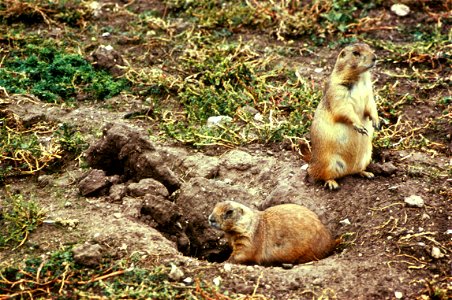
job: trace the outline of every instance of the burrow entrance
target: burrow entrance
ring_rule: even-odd
[[[185,255],[194,257],[212,262],[223,262],[230,256],[231,250],[225,240],[221,238],[222,233],[210,227],[207,219],[215,204],[225,198],[241,197],[244,191],[201,177],[196,177],[183,184],[167,165],[164,158],[149,141],[145,132],[122,124],[108,124],[104,129],[102,138],[90,146],[86,153],[87,162],[92,169],[80,180],[79,187],[80,193],[85,196],[105,196],[108,201],[122,204],[129,215],[154,228],[176,244],[179,251]]]

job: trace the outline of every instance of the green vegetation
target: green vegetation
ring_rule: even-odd
[[[2,200],[0,208],[0,250],[9,247],[17,248],[23,245],[26,241],[30,233],[35,230],[38,226],[42,224],[45,214],[43,210],[31,199],[27,199],[21,194],[14,194],[8,193]]]
[[[50,43],[45,43],[42,45],[36,45],[30,44],[26,45],[25,49],[13,50],[3,62],[4,67],[0,69],[0,86],[4,87],[8,93],[32,94],[37,96],[42,100],[55,103],[75,101],[76,96],[82,94],[86,94],[93,99],[101,99],[109,98],[116,95],[123,90],[127,88],[127,82],[123,79],[117,80],[113,79],[111,75],[104,71],[95,70],[93,66],[81,56],[77,54],[68,54],[58,50]]]
[[[376,51],[379,58],[376,75],[376,97],[383,126],[374,136],[375,151],[386,150],[416,149],[432,156],[449,154],[450,132],[452,124],[450,88],[451,55],[450,50],[451,31],[450,4],[443,1],[403,1],[411,7],[411,16],[399,19],[389,11],[389,1],[332,0],[248,1],[186,0],[98,2],[75,0],[53,1],[5,0],[0,3],[0,29],[4,33],[0,39],[0,183],[4,184],[8,178],[57,170],[65,161],[79,158],[88,145],[76,126],[68,123],[56,124],[43,116],[33,121],[22,119],[11,106],[33,104],[74,108],[80,105],[92,105],[128,113],[133,118],[141,118],[152,138],[176,140],[188,146],[203,147],[209,146],[234,147],[253,143],[289,145],[295,150],[302,144],[309,146],[309,129],[314,111],[322,96],[323,81],[331,69],[334,58],[342,45],[357,41],[368,42]],[[109,298],[200,299],[228,299],[218,288],[199,278],[192,287],[169,281],[167,266],[160,266],[150,269],[132,268],[130,262],[107,259],[95,270],[76,265],[68,248],[45,257],[28,258],[23,265],[0,269],[0,299],[7,294],[19,297],[68,298],[93,298],[101,296]],[[7,193],[0,201],[0,248],[10,250],[23,246],[31,232],[41,225],[45,214],[33,200],[23,195]],[[89,61],[90,53],[101,45],[111,45],[126,62],[123,75],[115,77]],[[406,171],[407,175],[434,178],[451,177],[452,168],[443,170],[414,165]],[[445,299],[445,276],[433,278],[425,295]],[[214,124],[208,123],[209,117],[226,116],[225,121]],[[345,233],[345,244],[353,244],[356,237],[351,233]],[[117,106],[103,101],[118,95]],[[421,16],[422,25],[408,21]],[[133,110],[136,103],[149,109]]]
[[[223,294],[218,287],[213,286],[206,281],[198,278],[193,284],[193,286],[172,282],[168,276],[170,269],[164,266],[157,266],[150,269],[144,269],[132,266],[130,261],[105,258],[103,262],[95,268],[88,268],[75,263],[71,249],[67,248],[53,253],[46,258],[38,257],[27,258],[21,267],[3,267],[0,271],[0,298],[7,297],[28,297],[33,298],[37,297],[56,298],[88,298],[101,296],[111,299],[121,299],[125,298],[146,299],[230,299],[227,295]]]
[[[87,148],[87,144],[81,134],[74,128],[67,124],[62,124],[58,127],[51,122],[40,120],[32,124],[24,124],[24,120],[22,120],[6,109],[0,109],[0,183],[10,176],[25,175],[35,174],[40,171],[48,168],[59,162],[64,157],[76,157],[80,156],[83,150]]]

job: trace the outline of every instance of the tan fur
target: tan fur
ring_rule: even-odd
[[[323,180],[330,189],[337,189],[338,185],[335,179],[351,174],[359,174],[368,178],[375,177],[371,172],[364,172],[371,160],[373,127],[379,128],[377,108],[374,99],[370,70],[374,65],[376,56],[367,44],[359,43],[344,48],[339,55],[332,73],[325,89],[324,97],[317,107],[311,129],[311,159],[308,170],[309,175],[315,179]]]
[[[229,262],[245,264],[278,265],[284,263],[296,264],[320,259],[326,257],[334,248],[336,244],[327,228],[322,224],[315,213],[302,206],[294,204],[286,204],[274,206],[262,211],[258,211],[233,201],[225,201],[217,204],[209,218],[209,222],[213,227],[223,230],[232,250]]]

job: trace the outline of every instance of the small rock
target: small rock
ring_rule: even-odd
[[[108,188],[110,184],[106,176],[105,171],[97,169],[92,169],[88,174],[88,175],[79,182],[78,186],[80,194],[84,196],[93,196],[101,193]]]
[[[419,196],[415,195],[411,195],[411,196],[405,198],[404,201],[408,206],[421,208],[424,207],[424,200]]]
[[[221,285],[221,278],[222,277],[218,276],[214,278],[213,281],[214,285],[218,287],[219,286]]]
[[[168,197],[169,193],[166,187],[160,182],[154,179],[150,178],[143,178],[145,179],[141,179],[138,183],[132,183],[128,186],[127,191],[130,196],[134,197],[138,197],[143,196],[147,194],[156,195],[164,197]]]
[[[301,170],[306,171],[308,169],[309,165],[308,164],[304,164],[301,168]]]
[[[121,202],[124,197],[126,196],[127,190],[125,184],[116,184],[112,186],[111,187],[109,191],[109,201],[112,202]]]
[[[214,126],[223,125],[232,121],[232,118],[228,116],[212,116],[207,119],[207,126],[211,127]]]
[[[293,264],[287,263],[283,263],[282,266],[283,269],[292,269],[293,268]]]
[[[426,220],[430,219],[430,216],[428,214],[424,213],[423,213],[421,218],[422,220]]]
[[[113,216],[117,219],[121,218],[122,216],[122,214],[120,213],[114,213]]]
[[[368,166],[368,170],[376,175],[387,176],[389,176],[395,173],[398,169],[392,162],[387,162],[383,163],[372,163]]]
[[[410,10],[410,9],[407,5],[401,4],[393,4],[391,7],[391,11],[395,13],[396,15],[401,16],[405,16],[409,14]]]
[[[322,73],[323,72],[323,68],[317,67],[319,68],[315,68],[314,71],[316,73]]]
[[[193,279],[190,277],[185,278],[183,281],[183,282],[187,284],[192,284],[193,283]]]
[[[402,299],[403,295],[403,293],[402,292],[396,291],[394,294],[396,299]]]
[[[224,265],[224,269],[226,272],[230,272],[232,269],[232,264],[228,263],[225,263]]]
[[[168,275],[171,280],[176,281],[180,281],[184,276],[184,274],[182,270],[175,265],[176,264],[171,263],[171,269],[169,274]]]
[[[38,182],[38,186],[40,187],[44,187],[48,185],[52,180],[52,176],[50,175],[40,175],[37,180]]]
[[[345,219],[338,222],[342,225],[351,225],[351,223],[348,218]]]
[[[255,115],[259,113],[259,111],[255,108],[251,106],[248,105],[246,106],[241,107],[239,111],[245,114],[251,115]]]
[[[388,191],[389,190],[394,192],[397,191],[398,187],[397,185],[393,186],[388,187]]]
[[[67,200],[64,204],[64,208],[65,206],[67,208],[72,206],[72,202],[68,201]]]
[[[90,267],[94,267],[100,264],[102,259],[102,247],[98,244],[92,244],[86,243],[81,245],[77,246],[72,250],[74,257],[75,262],[82,265]]]
[[[88,59],[96,66],[107,70],[114,76],[119,76],[125,74],[124,68],[125,64],[124,60],[119,52],[114,49],[111,45],[100,45],[95,51],[91,53],[90,57]]]
[[[439,248],[434,246],[431,251],[431,256],[436,259],[438,259],[444,257],[444,255]]]
[[[254,120],[258,122],[263,122],[263,115],[260,113],[256,113],[254,116]]]
[[[313,285],[321,285],[322,283],[322,278],[315,278],[312,282]]]
[[[448,229],[446,232],[446,234],[451,235],[452,235],[452,229]]]

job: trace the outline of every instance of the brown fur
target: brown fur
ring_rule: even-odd
[[[375,177],[371,172],[364,172],[371,160],[373,127],[379,128],[377,108],[374,100],[370,70],[374,65],[376,56],[367,44],[359,43],[344,48],[339,54],[333,71],[326,85],[324,97],[317,107],[311,129],[311,158],[308,170],[308,174],[315,179],[323,180],[330,189],[337,189],[338,185],[335,179],[351,174],[359,174],[368,178]]]
[[[233,201],[225,201],[217,204],[209,218],[209,222],[213,227],[223,230],[232,249],[232,253],[228,261],[235,263],[247,264],[276,265],[287,263],[294,264],[307,262],[323,258],[330,254],[336,245],[336,241],[333,240],[329,231],[320,221],[315,213],[302,206],[294,204],[286,204],[274,206],[262,211],[258,211]]]

